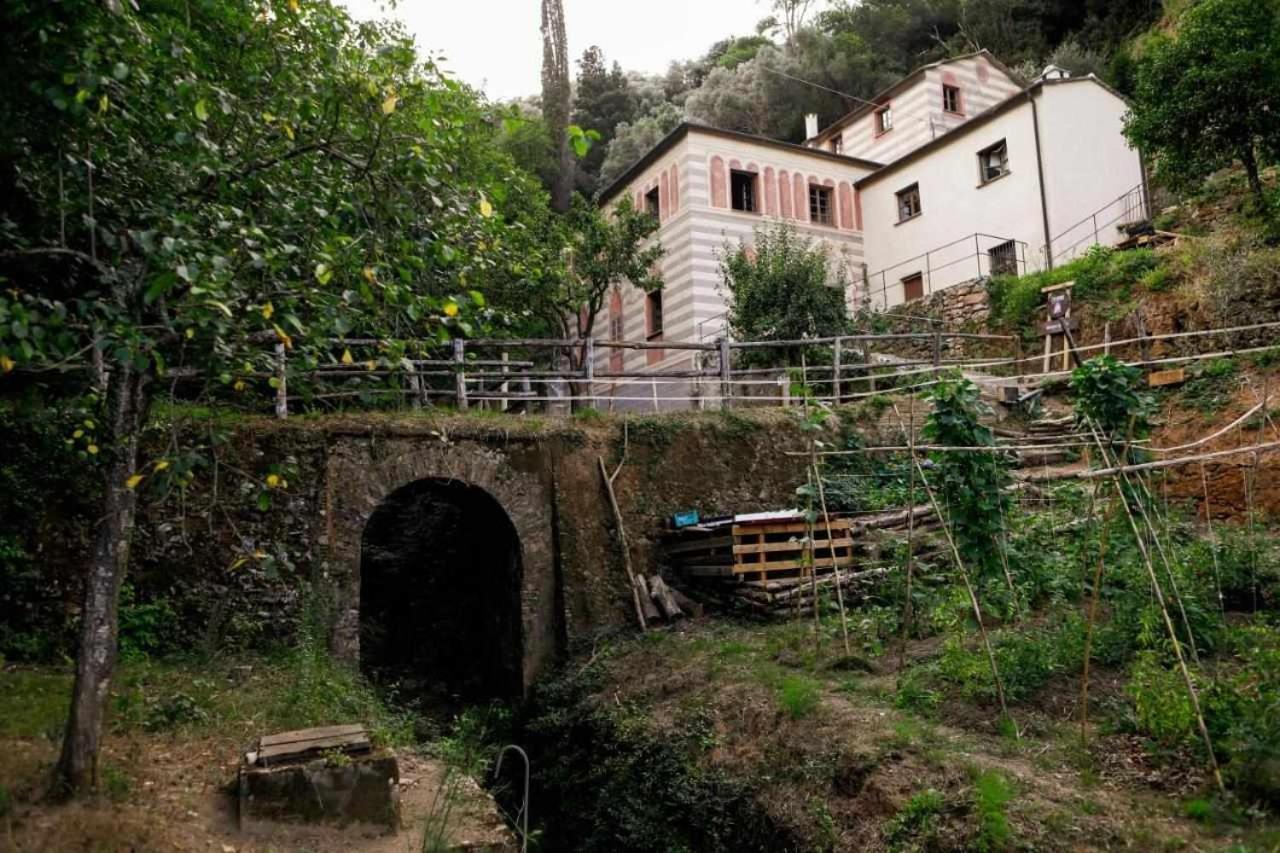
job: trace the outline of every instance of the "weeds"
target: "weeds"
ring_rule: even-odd
[[[1005,808],[1015,795],[1014,788],[1005,777],[994,771],[986,771],[975,779],[974,807],[978,819],[979,829],[972,848],[978,851],[995,851],[1007,849],[1011,844],[1013,836]]]
[[[884,830],[885,837],[891,850],[903,850],[909,842],[913,842],[920,847],[929,848],[928,842],[936,832],[938,816],[943,812],[946,803],[944,797],[938,790],[928,789],[914,795],[893,819],[889,821]]]
[[[777,700],[790,719],[797,720],[808,716],[816,710],[821,700],[821,692],[819,684],[807,676],[796,674],[784,676],[777,690]]]

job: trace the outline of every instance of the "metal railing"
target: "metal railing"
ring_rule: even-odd
[[[920,298],[926,298],[933,293],[961,283],[1002,273],[1023,274],[1027,273],[1027,243],[1006,237],[975,232],[864,276],[862,300],[870,307],[880,310],[908,301],[907,282],[919,275],[921,282]],[[1012,252],[1003,251],[1007,245]]]
[[[1075,258],[1080,252],[1094,245],[1110,245],[1114,243],[1119,231],[1128,226],[1150,220],[1149,198],[1144,183],[1131,188],[1051,238],[1048,244],[1040,246],[1040,256],[1047,266]]]
[[[818,400],[839,403],[892,387],[925,387],[944,368],[994,370],[1017,361],[1019,342],[1011,336],[938,331],[872,334],[776,341],[615,341],[591,339],[455,339],[445,346],[433,341],[334,340],[331,360],[300,370],[290,365],[287,349],[277,345],[273,371],[244,373],[245,380],[269,379],[275,390],[276,416],[288,417],[294,404],[311,408],[347,399],[364,406],[391,399],[422,409],[444,401],[458,408],[536,408],[551,413],[568,412],[571,403],[598,408],[612,407],[667,409],[789,404],[797,382]],[[665,363],[657,368],[609,370],[607,351],[660,352]],[[959,340],[995,342],[1014,351],[990,357],[951,357]],[[895,345],[914,354],[886,361],[875,358],[872,349]],[[387,355],[389,346],[413,352],[412,356],[393,358]],[[669,359],[674,353],[688,353],[686,364],[671,366]]]

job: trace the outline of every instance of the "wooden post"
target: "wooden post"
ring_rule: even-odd
[[[288,417],[287,388],[287,358],[285,344],[280,342],[275,344],[275,371],[277,382],[276,392],[275,411],[277,417],[283,419]]]
[[[594,391],[594,338],[588,336],[583,343],[583,369],[586,385],[586,394],[589,405],[595,409],[596,402]]]
[[[1104,355],[1110,355],[1111,349],[1111,342],[1112,338],[1111,333],[1111,324],[1109,320],[1104,323]]]
[[[639,579],[632,566],[623,517],[613,487],[613,480],[608,473],[602,456],[598,458],[598,465],[605,487],[617,528],[623,563],[631,591],[636,618],[642,631],[647,628],[644,605],[641,598],[640,590],[643,580]],[[614,478],[621,469],[621,460],[614,474]]]
[[[833,345],[833,360],[832,389],[833,405],[839,405],[841,401],[841,385],[842,353],[841,338],[837,336]]]
[[[505,365],[509,360],[509,353],[504,349],[500,357],[503,364],[501,371],[504,376],[509,373],[509,368]],[[509,383],[505,378],[499,386],[501,394],[506,395],[509,391]],[[504,395],[500,402],[500,411],[506,411],[509,407],[510,403],[507,397]]]
[[[732,404],[731,354],[728,337],[721,337],[717,342],[719,350],[721,393],[721,408],[730,408]]]
[[[452,343],[455,366],[455,392],[457,408],[465,411],[468,407],[466,382],[465,373],[463,369],[465,362],[465,341],[460,338],[454,338]]]
[[[941,332],[934,330],[932,341],[932,361],[934,369],[934,378],[937,379],[938,374],[941,362]]]

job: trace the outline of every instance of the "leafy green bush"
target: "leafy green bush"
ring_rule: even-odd
[[[1138,280],[1140,287],[1145,290],[1152,292],[1164,292],[1172,289],[1177,282],[1177,278],[1169,268],[1161,266],[1157,266],[1145,272]]]
[[[1150,431],[1150,419],[1155,407],[1153,396],[1145,391],[1142,372],[1138,368],[1122,363],[1109,354],[1092,358],[1073,371],[1070,382],[1071,389],[1075,396],[1076,412],[1090,417],[1106,439],[1121,443],[1146,437]]]
[[[1133,701],[1136,724],[1140,732],[1152,738],[1162,746],[1173,747],[1191,743],[1196,736],[1196,722],[1193,708],[1180,673],[1165,664],[1161,655],[1151,650],[1138,653],[1131,670],[1128,691]]]
[[[152,656],[160,656],[177,650],[181,643],[183,633],[178,615],[167,599],[158,598],[148,602],[138,602],[133,585],[126,583],[121,588],[119,611],[119,654],[123,661],[134,661]]]

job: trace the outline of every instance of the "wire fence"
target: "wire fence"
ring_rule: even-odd
[[[999,397],[1011,403],[1048,381],[1068,375],[1040,353],[1024,354],[1022,340],[1015,336],[935,330],[775,341],[631,341],[587,339],[457,339],[443,345],[433,341],[391,342],[371,339],[334,339],[332,362],[310,367],[292,366],[284,346],[275,346],[275,414],[287,418],[292,408],[348,399],[369,407],[391,400],[417,408],[446,404],[461,410],[475,408],[565,413],[575,408],[654,410],[789,406],[803,399],[839,405],[893,390],[907,392],[930,387],[955,370],[994,389]],[[1280,321],[1221,328],[1132,337],[1076,347],[1084,357],[1105,352],[1135,366],[1161,368],[1277,350]],[[392,342],[421,355],[393,360],[383,355]]]

